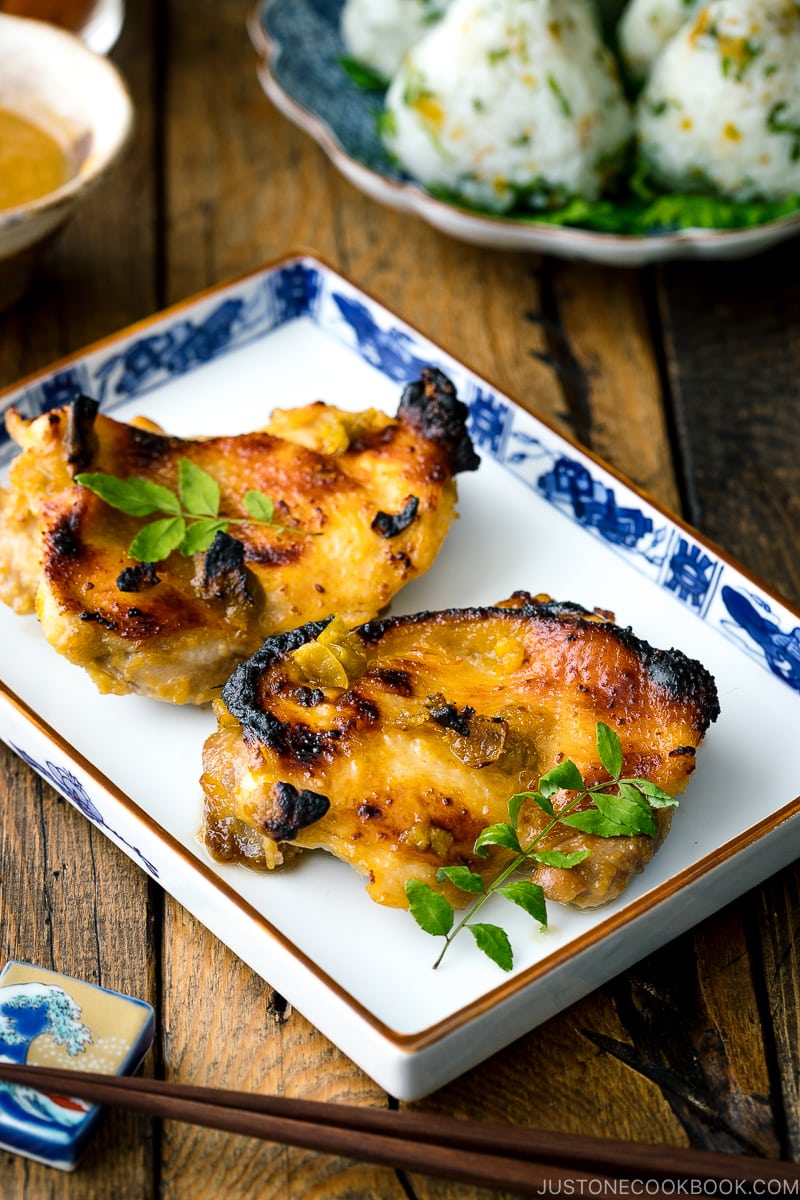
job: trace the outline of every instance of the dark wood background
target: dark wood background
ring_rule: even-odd
[[[626,271],[464,246],[364,198],[339,176],[313,142],[273,110],[257,83],[243,0],[129,0],[125,29],[111,56],[128,79],[138,115],[130,151],[54,246],[29,296],[0,320],[0,386],[176,300],[298,248],[309,248],[508,393],[592,449],[703,531],[789,600],[800,604],[800,240],[743,263],[692,262]],[[667,1142],[800,1160],[800,869],[794,865],[418,1106],[425,1109],[527,1122],[540,1127]],[[158,1035],[146,1071],[186,1081],[382,1105],[394,1103],[10,752],[0,748],[0,951],[149,999],[158,1011]],[[4,1200],[213,1199],[220,1197],[476,1200],[487,1192],[184,1126],[109,1113],[78,1172],[68,1176],[0,1152],[0,1194]]]

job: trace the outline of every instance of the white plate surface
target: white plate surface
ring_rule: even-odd
[[[376,405],[394,413],[404,383],[429,361],[449,373],[471,410],[471,431],[483,459],[479,471],[459,478],[459,515],[432,570],[397,596],[392,612],[491,603],[519,588],[614,611],[618,620],[659,647],[677,646],[705,663],[718,680],[722,712],[699,754],[698,769],[675,817],[672,834],[649,866],[620,899],[596,913],[551,906],[547,933],[503,901],[494,915],[511,930],[516,966],[508,978],[467,940],[455,942],[440,970],[431,970],[438,943],[419,931],[408,914],[372,904],[354,871],[323,854],[305,854],[294,868],[268,876],[213,862],[199,842],[201,745],[215,723],[209,711],[171,707],[137,697],[100,696],[84,672],[61,659],[44,641],[36,621],[0,606],[0,734],[88,817],[389,1092],[406,1100],[423,1096],[527,1031],[800,854],[800,759],[800,617],[684,527],[315,259],[293,258],[153,318],[25,382],[4,395],[30,415],[71,398],[76,389],[97,396],[118,419],[146,413],[176,435],[245,431],[263,424],[272,408],[321,398],[351,410]]]
[[[527,251],[630,268],[675,259],[734,259],[756,254],[800,232],[800,212],[748,228],[722,230],[691,228],[640,236],[613,234],[578,228],[559,227],[527,219],[489,216],[463,209],[433,197],[398,168],[383,147],[378,132],[378,119],[382,109],[382,93],[365,91],[352,82],[340,62],[346,52],[339,33],[339,16],[344,0],[259,0],[249,19],[250,36],[260,56],[258,76],[267,95],[284,114],[317,141],[340,172],[373,200],[390,208],[415,214],[441,232],[465,242],[497,249]]]

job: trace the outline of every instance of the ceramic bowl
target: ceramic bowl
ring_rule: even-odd
[[[117,69],[107,60],[91,51],[75,36],[43,22],[0,14],[0,107],[38,125],[61,145],[70,164],[71,176],[63,186],[34,201],[0,211],[0,308],[6,308],[22,295],[46,246],[119,156],[132,130],[133,108],[126,85]]]

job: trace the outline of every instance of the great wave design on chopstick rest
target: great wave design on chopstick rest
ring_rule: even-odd
[[[0,1062],[90,1070],[110,1075],[134,1072],[152,1043],[155,1015],[149,1003],[24,962],[10,961],[0,973]],[[97,1105],[60,1093],[49,1093],[32,1087],[0,1082],[0,1148],[67,1171],[76,1167],[102,1109]]]

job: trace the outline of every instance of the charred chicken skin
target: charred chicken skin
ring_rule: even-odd
[[[370,897],[381,904],[405,906],[405,883],[412,877],[434,885],[438,867],[463,863],[489,880],[509,853],[496,847],[485,860],[474,855],[475,838],[486,825],[506,820],[509,796],[534,789],[540,776],[566,757],[575,762],[588,786],[608,778],[597,756],[596,727],[602,720],[619,735],[624,757],[623,776],[648,779],[674,797],[684,790],[695,766],[696,749],[719,710],[715,682],[703,665],[676,650],[660,651],[614,624],[610,615],[518,592],[499,606],[448,610],[371,621],[351,631],[342,620],[310,623],[272,638],[231,676],[216,704],[218,727],[203,747],[204,839],[214,857],[258,867],[276,867],[300,849],[324,848],[366,875]],[[669,830],[671,808],[655,809],[658,835],[603,838],[557,824],[540,847],[568,852],[589,849],[591,855],[572,869],[539,866],[532,877],[550,899],[584,907],[598,906],[617,896],[650,859]],[[530,800],[520,810],[519,833],[523,846],[542,831],[547,816]],[[562,791],[554,799],[556,812],[574,795]],[[464,904],[464,894],[453,888],[447,893],[454,904]]]
[[[124,424],[100,413],[95,402],[84,398],[29,421],[10,409],[6,427],[23,451],[11,466],[9,490],[0,492],[0,598],[20,612],[36,610],[46,639],[72,662],[84,666],[102,692],[133,692],[176,703],[204,703],[215,696],[235,666],[254,652],[266,636],[339,611],[353,624],[376,615],[405,583],[429,569],[450,527],[456,499],[455,475],[479,465],[466,428],[467,410],[442,372],[430,368],[404,390],[396,418],[374,410],[352,414],[320,402],[292,410],[278,410],[265,430],[244,435],[190,440],[169,436],[148,422]],[[208,551],[186,557],[175,551],[162,563],[135,563],[126,553],[143,520],[120,513],[74,479],[81,472],[143,478],[175,490],[182,457],[202,468],[221,485],[221,516],[246,519],[245,496],[252,489],[275,500],[275,520],[288,529],[240,523],[234,536],[221,531]]]

